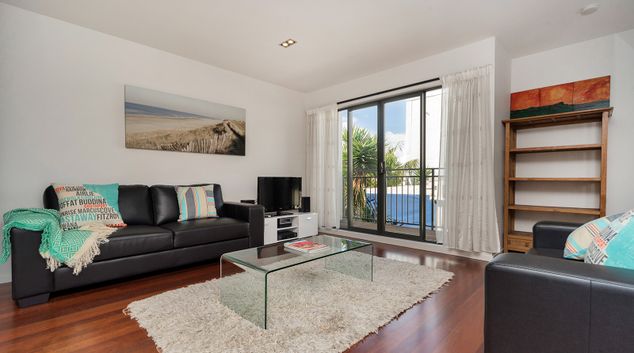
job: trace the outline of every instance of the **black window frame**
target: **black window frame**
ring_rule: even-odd
[[[346,111],[348,134],[347,148],[348,164],[347,168],[348,172],[346,178],[348,194],[348,204],[343,204],[342,210],[347,210],[347,230],[369,234],[436,244],[438,242],[426,240],[426,203],[424,199],[426,191],[427,176],[425,172],[426,168],[426,155],[425,151],[426,141],[426,93],[443,88],[440,84],[422,89],[413,91],[346,106],[338,109],[338,113]],[[385,154],[385,125],[384,108],[387,103],[415,97],[420,98],[420,116],[421,120],[420,129],[420,169],[419,189],[422,193],[420,199],[420,217],[419,236],[385,231],[386,215],[386,185],[385,170],[381,171],[381,165],[384,165]],[[351,205],[352,192],[350,192],[352,183],[352,160],[351,156],[352,140],[351,128],[353,127],[351,111],[367,108],[373,106],[377,107],[377,203],[377,211],[376,229],[353,227],[353,211]],[[342,202],[346,201],[341,194]]]

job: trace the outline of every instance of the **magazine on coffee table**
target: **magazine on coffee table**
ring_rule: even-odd
[[[312,253],[324,251],[328,250],[330,247],[324,244],[318,243],[308,240],[299,240],[297,241],[289,242],[284,244],[284,247],[288,249],[304,253]]]

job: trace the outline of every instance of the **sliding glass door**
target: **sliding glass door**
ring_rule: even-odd
[[[421,221],[425,205],[421,203],[421,158],[422,154],[421,141],[422,132],[421,105],[421,95],[417,95],[388,101],[383,104],[384,118],[384,138],[383,145],[385,169],[385,193],[384,198],[386,207],[385,214],[385,232],[402,235],[421,236]]]
[[[440,89],[432,89],[339,110],[343,129],[342,140],[343,216],[340,227],[368,233],[418,240],[435,241],[437,186],[440,128]]]
[[[350,110],[340,111],[344,125],[342,137],[343,148],[344,206],[344,217],[347,221],[343,228],[358,228],[366,231],[377,232],[380,211],[378,207],[380,203],[378,199],[379,167],[378,142],[378,105],[374,104],[366,106],[361,106]]]

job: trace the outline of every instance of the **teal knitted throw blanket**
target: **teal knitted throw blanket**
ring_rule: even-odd
[[[11,254],[10,231],[14,228],[42,232],[39,253],[47,261],[47,268],[53,271],[63,264],[73,269],[73,274],[78,274],[100,253],[99,246],[108,241],[107,237],[116,230],[99,223],[91,223],[83,226],[78,229],[63,231],[60,225],[60,216],[58,211],[50,209],[32,208],[16,209],[3,214],[3,246],[0,263],[6,262]]]

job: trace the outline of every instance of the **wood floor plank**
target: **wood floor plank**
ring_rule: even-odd
[[[131,302],[170,290],[219,277],[218,261],[210,263],[111,283],[77,291],[70,291],[52,296],[50,303],[23,309],[17,308],[11,299],[11,284],[0,284],[0,352],[157,352],[154,343],[134,321],[123,314],[123,309]],[[414,306],[373,334],[348,349],[347,353],[429,352],[434,353],[456,352],[483,353],[483,286],[484,262],[447,255],[377,243],[375,247],[375,255],[383,257],[420,264],[453,272],[455,278],[424,301]]]

